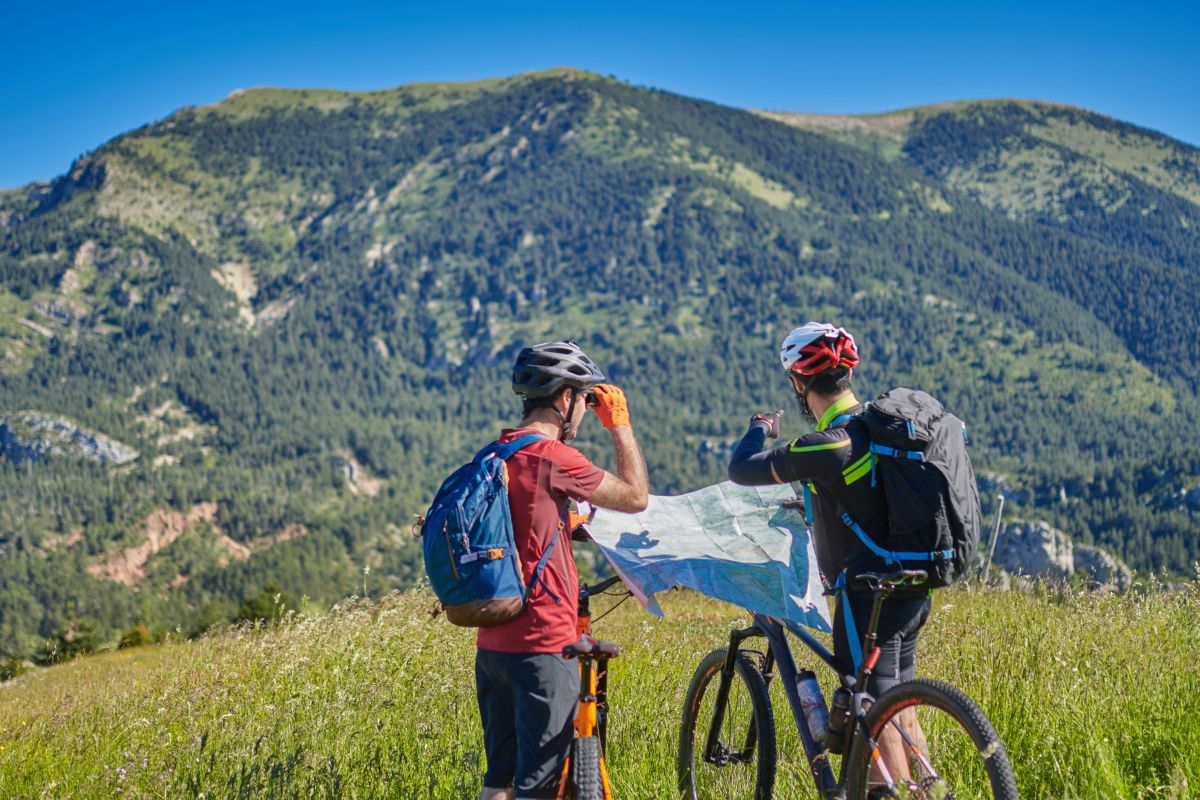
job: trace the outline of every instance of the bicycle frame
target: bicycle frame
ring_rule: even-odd
[[[718,740],[738,653],[744,640],[761,636],[767,639],[768,644],[763,673],[769,687],[774,667],[782,680],[794,722],[803,744],[812,776],[823,798],[844,798],[845,768],[840,781],[833,773],[826,748],[815,740],[810,732],[797,686],[799,671],[785,633],[789,631],[839,676],[842,686],[852,691],[852,708],[855,724],[847,734],[844,752],[848,752],[855,735],[867,736],[876,762],[886,771],[879,757],[876,743],[871,740],[865,721],[864,701],[872,698],[864,691],[854,691],[855,686],[865,686],[878,656],[874,632],[878,620],[879,606],[877,602],[867,637],[864,642],[868,655],[856,674],[845,671],[843,666],[823,644],[801,627],[792,625],[785,626],[774,618],[754,613],[750,627],[731,631],[729,645],[703,753],[704,760],[712,761],[716,756]],[[748,758],[755,744],[755,732],[752,724],[748,731],[744,748],[734,758]]]
[[[574,725],[576,737],[596,736],[600,743],[600,773],[605,800],[613,800],[605,756],[608,711],[607,692],[608,655],[579,656],[580,682],[580,696]],[[590,594],[602,592],[619,579],[614,577],[594,587],[580,586],[577,631],[580,638],[590,637],[591,631]],[[561,785],[565,791],[569,783],[570,758],[564,765]]]
[[[921,586],[929,577],[923,570],[899,570],[888,574],[864,573],[837,584],[841,592],[846,583],[868,588],[875,597],[860,652],[854,652],[855,668],[850,671],[800,624],[754,613],[749,627],[729,631],[729,648],[708,653],[697,670],[687,691],[679,751],[679,787],[686,796],[696,796],[698,770],[720,769],[742,764],[756,764],[755,793],[769,792],[775,782],[769,771],[777,762],[768,684],[776,673],[782,677],[792,717],[803,746],[813,780],[823,800],[846,800],[847,790],[883,796],[951,797],[957,775],[944,776],[933,758],[915,707],[925,707],[940,720],[945,719],[961,736],[947,750],[951,767],[971,760],[985,772],[992,797],[1016,800],[1018,794],[1011,764],[999,736],[978,705],[957,688],[934,679],[905,680],[879,697],[881,704],[866,690],[883,651],[878,643],[878,627],[884,603],[899,588]],[[841,725],[824,723],[804,701],[824,703],[818,692],[807,691],[812,672],[799,668],[785,632],[789,631],[841,678],[838,692],[848,692],[848,708],[837,702]],[[742,678],[753,710],[744,739],[740,739],[743,716],[738,712],[738,726],[730,730],[727,707],[736,675]],[[824,734],[837,732],[838,752],[843,754],[839,777],[835,779]],[[740,656],[745,641],[757,637],[767,638],[766,652],[747,648],[756,658]],[[702,697],[706,707],[715,689],[707,731],[697,728]],[[969,782],[982,776],[974,767],[961,772]],[[756,753],[760,729],[768,745]],[[853,613],[843,594],[843,613]],[[963,733],[973,746],[964,750]],[[745,781],[746,772],[733,777]]]
[[[599,735],[603,747],[606,736],[607,700],[607,658],[599,657],[580,657],[580,705],[576,716],[575,727],[577,736]],[[579,616],[577,631],[580,637],[591,635],[591,615]]]

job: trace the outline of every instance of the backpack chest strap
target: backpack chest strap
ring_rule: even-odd
[[[516,553],[515,549],[511,548],[497,547],[492,547],[481,550],[474,551],[464,554],[459,560],[460,564],[465,564],[480,560],[496,560],[505,558]]]
[[[872,442],[870,445],[870,450],[875,453],[899,459],[905,459],[919,461],[925,461],[926,459],[924,452],[916,450],[903,450],[882,445]]]

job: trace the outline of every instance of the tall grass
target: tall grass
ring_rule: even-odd
[[[484,763],[473,686],[473,636],[429,616],[432,597],[412,591],[376,602],[351,602],[320,616],[287,618],[275,628],[235,629],[194,642],[119,651],[28,674],[0,687],[0,797],[462,798],[477,795]],[[1200,595],[1195,591],[1117,597],[1062,593],[1026,595],[974,588],[938,591],[920,649],[920,672],[961,686],[984,707],[1008,746],[1023,798],[1179,798],[1200,796],[1200,679]],[[667,620],[655,621],[630,601],[600,623],[596,634],[621,642],[625,652],[611,667],[610,769],[620,798],[675,797],[674,762],[683,693],[698,661],[747,618],[735,608],[679,591],[664,598]],[[773,687],[781,745],[776,797],[815,797],[783,694]]]

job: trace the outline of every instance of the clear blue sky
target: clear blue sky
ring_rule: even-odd
[[[962,98],[1021,97],[1073,103],[1200,144],[1200,7],[1195,3],[956,2],[820,3],[627,3],[622,0],[488,3],[244,2],[211,1],[203,3],[7,3],[0,32],[0,188],[63,174],[73,158],[132,128],[166,115],[182,105],[214,102],[236,88],[258,85],[371,89],[418,81],[469,80],[566,65],[735,106],[818,112],[868,112]]]

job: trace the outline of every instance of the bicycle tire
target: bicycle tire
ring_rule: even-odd
[[[575,800],[604,800],[604,787],[600,764],[601,755],[599,738],[593,736],[578,737],[573,740],[571,751],[571,780]]]
[[[774,716],[765,681],[759,668],[748,654],[739,652],[724,716],[717,763],[705,761],[702,753],[706,740],[720,682],[719,678],[727,657],[727,650],[723,648],[711,652],[701,663],[694,674],[685,697],[680,734],[677,770],[681,795],[692,800],[706,800],[713,798],[753,797],[757,800],[768,800],[772,796],[776,766],[776,748]],[[750,748],[743,747],[751,729],[756,737]]]
[[[976,798],[993,798],[997,800],[1017,800],[1017,789],[1008,754],[994,727],[977,704],[958,688],[936,680],[918,679],[902,683],[883,693],[866,714],[866,726],[876,741],[886,726],[893,725],[902,738],[909,760],[910,779],[899,795],[904,798],[926,798],[942,800],[972,800]],[[857,731],[847,763],[848,800],[867,800],[869,791],[878,787],[870,780],[871,754],[867,751],[866,738]],[[919,724],[919,733],[914,737],[910,728],[902,726],[896,715],[911,708]],[[910,746],[917,737],[926,741],[920,752]]]

